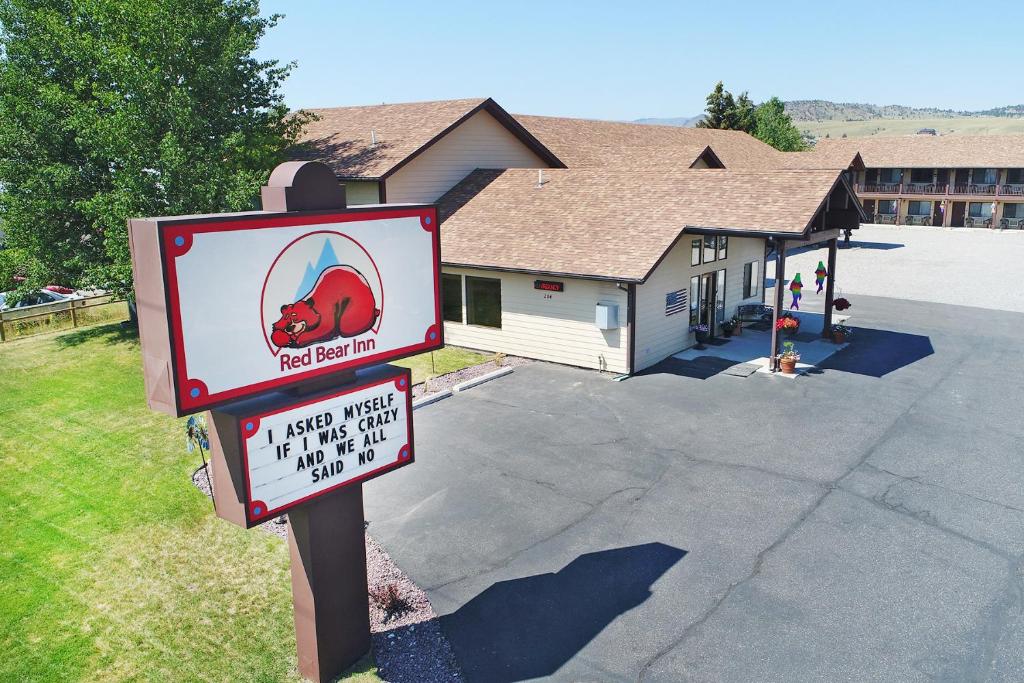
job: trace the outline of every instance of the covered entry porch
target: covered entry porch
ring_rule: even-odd
[[[762,287],[762,306],[754,317],[744,316],[749,324],[743,325],[739,334],[731,337],[714,339],[704,348],[691,348],[673,356],[679,360],[690,360],[700,357],[717,357],[723,360],[742,362],[772,373],[779,371],[779,356],[788,333],[780,329],[780,319],[794,316],[799,322],[799,330],[791,337],[800,355],[798,370],[812,367],[843,347],[832,343],[833,324],[845,322],[849,316],[834,313],[836,275],[840,239],[846,240],[868,218],[845,177],[841,174],[832,189],[807,224],[801,229],[764,235],[766,259],[774,255],[776,263],[774,285],[770,297],[765,296],[770,284],[765,280]],[[822,294],[816,292],[814,272],[800,273],[802,288],[801,296],[795,306],[786,265],[787,254],[797,250],[803,251],[826,246],[825,275]],[[725,234],[736,231],[691,229],[687,231]]]

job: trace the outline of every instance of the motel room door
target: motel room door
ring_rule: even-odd
[[[709,335],[713,336],[717,333],[716,326],[724,320],[725,296],[725,268],[701,275],[700,288],[699,321],[708,327]]]

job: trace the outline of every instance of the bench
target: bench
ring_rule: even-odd
[[[742,322],[753,322],[771,321],[773,314],[773,308],[765,304],[747,304],[739,305],[736,310],[736,317]]]
[[[1000,227],[1003,229],[1020,229],[1024,228],[1024,218],[1002,218],[1000,221]]]

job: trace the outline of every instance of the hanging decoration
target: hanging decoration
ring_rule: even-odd
[[[817,286],[817,293],[821,294],[825,280],[828,275],[828,272],[824,265],[823,261],[820,260],[815,271],[815,283]]]
[[[799,310],[799,301],[802,295],[801,293],[802,289],[801,274],[797,272],[789,286],[789,289],[792,295],[791,309],[795,309]]]

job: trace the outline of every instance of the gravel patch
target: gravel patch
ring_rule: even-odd
[[[440,392],[464,381],[484,375],[501,367],[518,367],[532,363],[531,359],[506,355],[500,366],[491,361],[486,362],[432,378],[413,387],[413,398],[416,399],[429,394]]]
[[[441,630],[438,619],[424,591],[414,584],[408,576],[398,568],[388,554],[375,539],[366,533],[365,540],[366,546],[368,593],[374,593],[378,589],[392,585],[406,608],[401,613],[389,614],[372,598],[368,599],[374,657],[378,668],[378,674],[383,680],[393,683],[412,683],[445,681],[460,682],[464,680],[449,643]],[[289,533],[285,515],[275,520],[260,525],[260,529],[286,540]],[[192,475],[193,484],[207,496],[212,494],[206,467],[199,467]],[[494,368],[491,362],[478,367],[486,367],[488,372]]]

